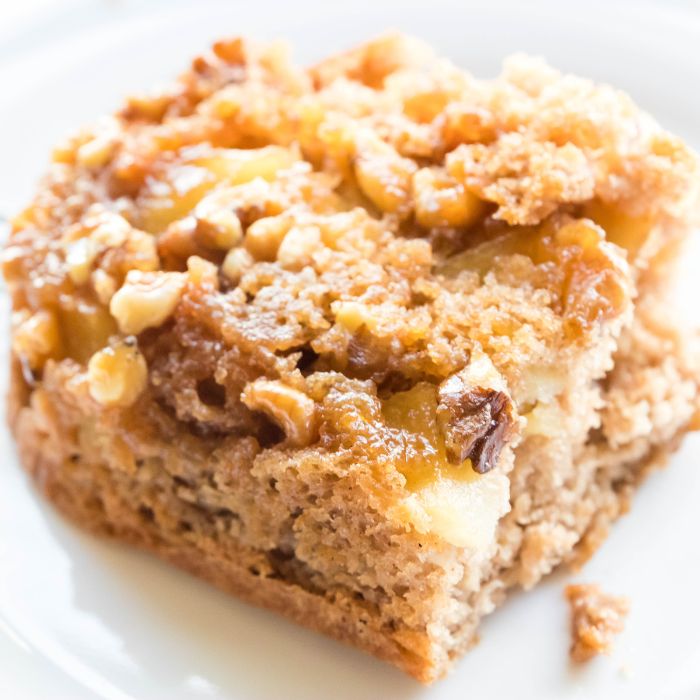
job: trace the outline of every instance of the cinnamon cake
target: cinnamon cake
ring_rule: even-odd
[[[515,55],[495,80],[479,81],[418,41],[392,33],[303,69],[291,62],[284,47],[235,39],[218,42],[169,87],[156,94],[129,98],[117,113],[61,143],[32,203],[14,219],[3,265],[13,305],[10,419],[23,465],[49,500],[79,525],[144,548],[238,596],[384,658],[425,683],[438,678],[475,642],[479,622],[515,587],[530,588],[562,562],[584,559],[597,547],[648,469],[661,461],[698,421],[698,374],[684,328],[673,322],[667,298],[680,245],[692,227],[697,204],[698,167],[695,155],[618,90],[558,72],[540,60]]]

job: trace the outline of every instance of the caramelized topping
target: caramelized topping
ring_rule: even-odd
[[[502,448],[514,434],[514,420],[510,400],[504,392],[478,387],[466,387],[459,376],[455,375],[441,386],[439,391],[432,385],[421,383],[408,391],[395,394],[383,402],[383,415],[388,426],[403,431],[406,439],[399,468],[412,484],[428,482],[444,476],[460,479],[473,478],[474,471],[483,474],[496,466]]]
[[[96,352],[107,344],[110,337],[118,331],[116,322],[105,307],[79,299],[70,299],[74,303],[67,304],[59,310],[60,325],[64,348],[65,356],[84,363]]]
[[[498,260],[516,255],[528,257],[537,267],[541,276],[557,294],[558,309],[566,318],[566,330],[572,336],[576,337],[591,329],[595,324],[623,313],[629,304],[631,289],[628,264],[620,249],[606,241],[604,231],[589,220],[555,216],[540,226],[509,230],[477,246],[445,260],[436,269],[447,276],[456,275],[463,271],[474,271],[484,275],[498,265]]]
[[[418,499],[432,524],[454,543],[472,542],[457,514],[488,501],[495,518],[507,508],[507,478],[495,467],[504,446],[513,439],[518,413],[509,396],[528,372],[605,332],[615,334],[632,301],[634,279],[621,248],[637,252],[659,219],[677,216],[696,171],[695,159],[680,144],[653,127],[620,94],[566,77],[528,58],[508,65],[499,79],[482,84],[415,41],[392,34],[306,70],[295,68],[278,49],[257,47],[240,39],[219,43],[167,91],[149,98],[135,98],[107,125],[85,130],[56,150],[54,163],[34,202],[15,221],[3,265],[17,318],[14,349],[26,365],[39,370],[64,357],[92,367],[93,393],[107,405],[131,405],[138,393],[102,386],[117,355],[125,355],[130,382],[197,431],[262,439],[270,420],[284,429],[287,446],[350,451],[355,464],[372,464],[381,483],[407,482],[406,497]],[[149,370],[133,353],[117,349],[128,334],[136,334]],[[479,530],[484,539],[493,531],[493,517]],[[488,359],[484,373],[476,372],[478,354]],[[439,519],[450,497],[452,516]]]
[[[147,181],[146,187],[139,199],[141,224],[146,231],[159,233],[165,230],[169,224],[190,214],[209,191],[216,186],[239,186],[260,178],[265,181],[273,181],[279,171],[290,168],[298,159],[289,149],[273,146],[262,148],[249,150],[235,149],[220,149],[203,156],[183,154],[180,163],[170,164],[166,162],[156,167],[153,177]]]

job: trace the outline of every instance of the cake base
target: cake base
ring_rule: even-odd
[[[279,613],[304,626],[350,644],[391,663],[422,682],[429,683],[445,674],[452,662],[476,642],[478,621],[504,600],[509,589],[519,584],[528,587],[563,561],[582,562],[601,544],[610,523],[628,509],[632,493],[650,469],[663,463],[685,432],[685,424],[662,442],[648,443],[640,458],[640,445],[628,452],[638,457],[626,463],[617,450],[597,448],[598,467],[589,471],[593,476],[581,501],[597,501],[597,507],[573,525],[577,538],[575,545],[556,552],[544,537],[540,553],[523,544],[505,568],[496,558],[478,596],[471,597],[471,610],[454,636],[455,641],[446,655],[425,630],[388,628],[382,611],[349,589],[322,590],[305,583],[295,569],[296,562],[280,551],[261,551],[220,535],[230,514],[200,510],[177,499],[178,478],[164,471],[154,480],[140,480],[138,476],[115,472],[105,465],[85,461],[80,454],[63,449],[66,427],[56,419],[57,413],[46,401],[31,401],[31,391],[24,381],[17,363],[12,371],[9,418],[17,441],[21,462],[46,497],[67,517],[81,527],[146,550],[245,601]],[[502,541],[512,540],[515,532],[527,531],[512,512],[501,523],[499,537]],[[551,523],[539,522],[528,526],[547,530]]]

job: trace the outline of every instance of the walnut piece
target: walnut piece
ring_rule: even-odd
[[[317,226],[294,226],[286,233],[279,246],[277,253],[277,260],[283,268],[291,270],[298,270],[311,263],[313,253],[321,247],[321,232]]]
[[[187,280],[187,274],[174,272],[159,272],[145,273],[135,270],[128,272],[125,283],[113,296],[110,303],[110,311],[116,320],[122,332],[128,334],[138,334],[147,328],[160,326],[172,314],[179,302]]]
[[[415,202],[415,214],[417,222],[422,226],[427,228],[444,226],[453,227],[469,227],[482,217],[484,210],[484,204],[473,194],[465,189],[463,184],[452,179],[443,171],[426,167],[417,171],[413,177],[413,187]]]
[[[402,157],[392,148],[386,144],[372,141],[369,145],[361,145],[355,158],[354,171],[359,188],[381,212],[403,214],[407,212],[410,207],[411,188],[413,175],[417,169],[412,160]]]
[[[222,273],[234,284],[238,284],[245,271],[251,268],[255,261],[247,250],[239,247],[240,248],[232,248],[227,254],[221,266]]]
[[[570,654],[573,661],[581,663],[587,661],[596,655],[611,652],[613,636],[623,631],[625,617],[629,610],[629,602],[624,598],[603,593],[596,584],[578,584],[566,586],[565,595],[571,606],[571,621],[572,643]]]
[[[238,216],[231,206],[229,190],[214,192],[204,197],[194,210],[194,216],[196,220],[196,232],[204,244],[214,249],[229,250],[240,242],[243,236],[243,230],[241,222]]]
[[[12,348],[16,355],[24,359],[30,368],[39,369],[43,366],[47,359],[55,355],[60,347],[60,334],[58,322],[54,312],[46,310],[41,310],[31,314],[27,313],[17,314],[18,324],[15,328],[12,340]]]
[[[112,156],[118,144],[115,134],[107,132],[103,134],[99,134],[79,147],[77,153],[77,161],[80,165],[91,168],[98,168],[106,164]]]
[[[245,236],[245,247],[255,260],[271,261],[275,260],[281,243],[291,226],[291,221],[287,216],[281,215],[259,218],[249,226]]]
[[[125,407],[133,404],[146,387],[148,372],[145,360],[133,337],[98,351],[92,356],[88,364],[88,386],[90,395],[99,403],[105,406]]]
[[[307,446],[313,442],[317,433],[317,423],[315,405],[314,401],[301,391],[288,386],[277,380],[258,379],[246,385],[241,397],[242,402],[251,410],[260,411],[266,414],[282,428],[285,433],[288,444],[295,446]]]
[[[91,272],[92,266],[99,252],[99,248],[96,242],[88,237],[84,237],[72,242],[68,247],[66,253],[66,262],[68,275],[76,285],[81,285],[88,281]]]
[[[444,381],[439,388],[438,397],[437,421],[444,438],[447,460],[454,464],[460,464],[467,459],[471,460],[473,469],[480,474],[486,473],[496,465],[500,453],[504,445],[511,437],[514,431],[515,423],[512,403],[509,396],[502,390],[471,384],[466,373],[458,373]]]

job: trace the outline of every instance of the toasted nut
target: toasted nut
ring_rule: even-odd
[[[508,394],[499,388],[503,385],[498,380],[487,383],[482,382],[495,371],[490,361],[484,356],[472,357],[472,365],[446,379],[439,387],[438,396],[437,421],[444,438],[447,459],[454,464],[460,464],[469,458],[475,471],[482,474],[496,466],[501,450],[514,434],[517,423],[512,402]]]
[[[38,369],[42,367],[47,359],[56,354],[60,346],[60,333],[58,323],[54,313],[47,310],[41,310],[31,315],[27,315],[20,323],[13,333],[12,346],[15,353],[24,359],[32,369]]]
[[[277,260],[284,268],[294,270],[300,269],[311,262],[313,252],[317,250],[321,244],[321,233],[319,228],[315,226],[295,226],[290,229],[282,240],[277,253]]]
[[[413,178],[413,190],[415,202],[415,214],[417,222],[422,226],[429,228],[442,226],[457,227],[468,227],[477,221],[484,211],[484,205],[475,195],[465,189],[462,183],[457,182],[445,173],[441,173],[431,168],[423,168],[416,172]]]
[[[126,118],[132,120],[141,119],[151,121],[160,121],[167,109],[171,100],[171,96],[166,92],[149,95],[135,95],[127,98],[125,107],[123,113]]]
[[[244,63],[246,59],[246,48],[244,40],[239,37],[227,40],[220,40],[214,43],[212,49],[216,56],[229,63]]]
[[[87,282],[90,276],[92,266],[99,252],[99,247],[91,238],[85,237],[77,240],[69,245],[66,254],[66,260],[68,275],[75,285],[81,285]]]
[[[109,211],[100,210],[86,219],[86,225],[93,227],[90,237],[98,246],[108,248],[115,248],[123,245],[126,241],[132,229],[132,227],[124,217]]]
[[[92,286],[101,304],[108,305],[116,291],[116,280],[102,269],[97,269],[92,274]]]
[[[113,296],[110,303],[110,311],[116,320],[121,331],[126,334],[138,334],[147,328],[160,326],[172,314],[179,302],[188,278],[185,273],[167,272],[144,272],[133,270],[127,274],[125,283]]]
[[[507,396],[502,392],[480,387],[462,388],[455,391],[455,387],[450,386],[440,398],[437,417],[445,439],[446,453],[449,461],[459,465],[467,459],[471,460],[473,469],[482,475],[496,466],[500,452],[512,433],[514,423],[511,405]]]
[[[332,303],[332,310],[335,316],[335,321],[341,325],[352,333],[356,332],[360,327],[365,326],[371,330],[375,330],[378,324],[378,319],[376,315],[368,305],[358,301],[337,301]]]
[[[194,215],[197,221],[196,231],[198,239],[206,246],[225,250],[230,249],[241,241],[243,234],[242,226],[239,218],[231,207],[230,195],[227,189],[207,195],[195,208]]]
[[[255,262],[249,252],[243,248],[233,248],[227,254],[222,264],[222,272],[233,284],[238,284],[245,271],[249,269]]]
[[[113,134],[99,134],[96,137],[80,146],[77,152],[77,162],[84,167],[98,168],[106,164],[112,156],[117,146],[117,142]]]
[[[293,149],[275,145],[270,145],[264,147],[252,149],[234,149],[222,150],[211,156],[198,159],[194,162],[208,169],[220,180],[233,185],[239,185],[252,182],[259,179],[270,182],[275,180],[279,171],[292,167],[299,159],[298,153]],[[245,106],[250,109],[249,103]]]
[[[115,260],[119,258],[121,270],[125,272],[132,269],[144,271],[145,272],[158,270],[160,266],[160,260],[158,254],[156,240],[154,236],[138,229],[133,228],[130,232],[125,242],[118,251],[119,255],[115,255]]]
[[[145,359],[136,346],[135,339],[132,338],[96,352],[89,360],[87,373],[89,393],[96,401],[105,406],[114,406],[125,407],[133,404],[146,387],[147,381],[147,367]]]
[[[247,229],[245,237],[245,246],[249,253],[257,260],[271,261],[275,260],[280,244],[290,228],[290,222],[287,216],[279,215],[278,216],[266,217],[253,222]]]
[[[51,160],[56,163],[67,164],[74,164],[75,162],[76,149],[77,145],[74,138],[69,138],[58,143],[53,149],[51,153]]]
[[[219,285],[218,274],[218,268],[213,263],[195,255],[188,258],[187,263],[189,278],[192,283],[198,285],[206,284],[218,289]]]
[[[358,184],[363,193],[383,212],[405,214],[410,206],[411,183],[416,167],[413,161],[400,156],[391,148],[382,143],[383,147],[360,151],[357,156],[354,169]]]
[[[160,265],[155,237],[130,225],[124,217],[94,205],[79,224],[69,227],[62,239],[65,246],[66,267],[69,278],[78,286],[88,282],[93,267],[100,267],[107,274],[120,278],[130,270],[152,271],[159,269]]]
[[[313,442],[317,434],[317,421],[314,401],[301,391],[290,387],[277,380],[258,379],[246,385],[240,399],[249,409],[263,412],[271,418],[284,430],[288,444],[296,446],[307,446]]]
[[[243,233],[241,223],[238,217],[233,211],[226,209],[218,209],[220,210],[208,212],[205,216],[198,217],[198,232],[204,241],[214,247],[224,250],[228,250],[239,243],[242,238]]]

